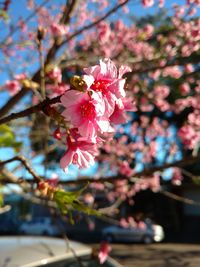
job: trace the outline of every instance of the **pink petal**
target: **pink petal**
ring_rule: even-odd
[[[93,84],[95,79],[94,78],[92,75],[83,75],[82,79],[83,77],[83,79],[86,83],[88,87],[89,88],[90,88],[92,84]]]
[[[113,79],[113,78],[117,78],[117,69],[115,65],[110,59],[106,58],[102,60],[100,60],[100,64],[101,74],[104,78]],[[97,78],[101,78],[103,77],[99,77]]]
[[[126,95],[124,88],[125,83],[125,79],[118,79],[114,81],[108,88],[111,92],[115,94],[117,98],[125,97]]]
[[[130,72],[132,71],[130,67],[122,65],[119,69],[119,71],[118,78],[122,78],[122,77],[125,73]]]
[[[67,91],[60,99],[60,100],[63,105],[63,106],[67,107],[75,105],[79,102],[84,99],[89,99],[89,96],[87,94],[80,92],[79,92],[75,90],[69,90],[71,91]]]
[[[82,122],[78,128],[79,129],[79,133],[83,136],[85,136],[89,138],[91,138],[95,136],[96,136],[96,132],[95,125],[90,121],[86,120],[85,122]]]
[[[68,166],[72,163],[74,152],[75,151],[69,150],[68,150],[61,159],[60,161],[60,165],[62,169],[66,172],[68,171]]]

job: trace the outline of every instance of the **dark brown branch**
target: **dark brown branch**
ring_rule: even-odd
[[[152,175],[156,172],[161,172],[166,169],[169,168],[174,167],[178,167],[182,168],[186,166],[200,162],[200,154],[199,156],[193,157],[187,157],[179,161],[174,162],[172,163],[168,163],[161,166],[150,168],[146,169],[141,172],[135,173],[133,177],[128,177],[120,175],[113,176],[107,177],[101,177],[97,179],[92,178],[88,177],[81,177],[81,178],[77,180],[72,180],[62,181],[59,183],[65,185],[72,184],[85,184],[94,182],[98,182],[102,183],[107,182],[112,182],[123,179],[127,180],[134,183],[136,181],[141,177],[146,179],[151,178]],[[27,180],[30,182],[35,182],[32,180]],[[2,180],[2,182],[7,182],[4,180]]]
[[[37,112],[42,111],[50,105],[53,104],[60,102],[60,96],[58,96],[51,99],[46,99],[38,104],[36,105],[19,112],[15,113],[11,113],[11,114],[1,119],[0,120],[0,124],[3,124],[19,118],[25,117]]]
[[[200,202],[194,201],[194,200],[183,197],[180,196],[170,192],[166,191],[160,191],[160,193],[168,197],[177,201],[185,203],[185,204],[194,205],[200,206]]]
[[[79,1],[80,0],[68,0],[65,6],[65,11],[64,9],[63,15],[60,21],[61,24],[69,24],[70,21],[76,7]]]
[[[19,161],[23,164],[26,169],[33,177],[35,182],[38,183],[42,181],[42,178],[35,173],[35,172],[27,161],[23,156],[16,156],[14,157],[4,161],[0,161],[0,168],[7,164],[12,162],[15,161]]]
[[[193,156],[182,159],[182,160],[171,163],[168,163],[161,166],[150,168],[146,169],[141,172],[135,173],[132,180],[133,180],[134,183],[134,177],[144,177],[148,179],[152,175],[156,172],[162,171],[168,168],[175,167],[181,167],[190,165],[196,163],[200,162],[200,156],[195,157],[191,157]],[[65,184],[71,184],[75,183],[79,184],[91,182],[113,182],[117,180],[125,179],[129,181],[131,181],[131,178],[125,176],[119,175],[115,175],[117,176],[106,177],[102,177],[98,179],[88,178],[89,177],[84,177],[78,180],[69,180],[62,183]]]

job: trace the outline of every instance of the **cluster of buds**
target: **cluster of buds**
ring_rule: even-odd
[[[39,191],[43,197],[46,197],[52,200],[54,199],[54,194],[57,189],[56,187],[52,186],[47,182],[43,181],[42,181],[38,183],[38,187],[37,187]]]

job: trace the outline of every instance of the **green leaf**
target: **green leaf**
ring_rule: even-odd
[[[9,16],[7,12],[1,9],[0,10],[0,17],[1,17],[6,21],[10,20],[9,19]]]
[[[5,124],[1,124],[3,125],[0,125],[0,133],[7,132],[13,133],[12,132],[12,131],[10,127]]]
[[[3,206],[4,202],[3,194],[1,188],[0,189],[0,208]]]
[[[83,191],[86,189],[87,185],[85,187],[78,191],[76,191],[72,192],[59,190],[55,191],[53,199],[56,203],[59,208],[63,214],[68,214],[69,216],[70,221],[73,225],[74,221],[72,215],[72,211],[76,211],[86,213],[84,214],[91,215],[100,216],[101,214],[100,212],[91,208],[87,206],[78,199]]]
[[[14,148],[17,153],[22,145],[22,143],[21,142],[17,142],[15,138],[15,136],[13,132],[10,127],[4,124],[2,125],[0,125],[0,147],[10,147]]]

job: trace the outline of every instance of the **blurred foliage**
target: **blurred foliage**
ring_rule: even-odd
[[[15,151],[18,152],[22,144],[21,142],[17,142],[14,134],[10,127],[4,124],[2,125],[0,125],[0,148],[3,147],[10,147],[14,148]]]
[[[0,187],[0,208],[3,206],[4,202],[3,193],[2,195],[1,189]]]
[[[87,206],[82,202],[79,199],[79,198],[82,193],[87,187],[86,185],[85,187],[77,191],[70,192],[68,191],[59,190],[59,189],[55,191],[54,196],[53,194],[53,199],[56,203],[60,210],[63,214],[68,214],[70,222],[70,223],[74,224],[74,220],[72,214],[73,211],[77,211],[82,212],[88,215],[94,215],[98,216],[102,215],[98,211],[91,208]]]
[[[0,19],[1,17],[4,21],[8,21],[9,20],[9,16],[7,12],[5,10],[1,9],[0,10]]]

